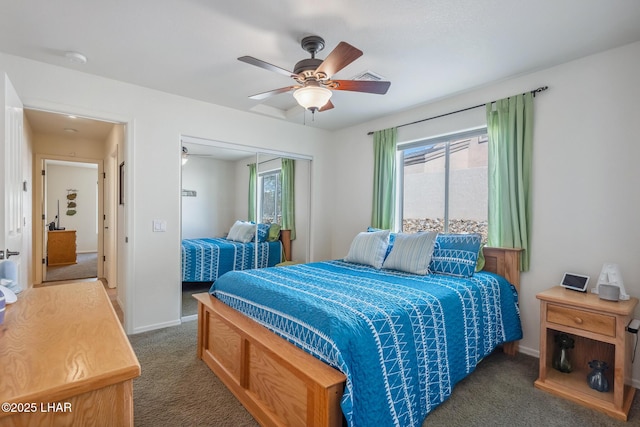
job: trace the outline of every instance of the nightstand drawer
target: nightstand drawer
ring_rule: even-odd
[[[582,310],[549,304],[547,310],[547,321],[558,324],[613,337],[616,337],[616,317],[612,316],[590,312]]]

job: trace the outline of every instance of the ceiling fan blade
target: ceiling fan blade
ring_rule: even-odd
[[[362,51],[345,42],[340,42],[336,47],[325,59],[316,70],[316,72],[321,72],[327,75],[329,78],[364,54]]]
[[[390,86],[391,82],[385,81],[356,80],[333,80],[332,82],[337,84],[337,86],[331,88],[334,90],[338,90],[362,92],[377,94],[385,94]]]
[[[330,100],[324,105],[324,106],[317,110],[320,112],[326,111],[334,108],[334,106]]]
[[[298,76],[292,72],[266,62],[255,58],[250,56],[243,56],[238,58],[240,61],[271,71],[284,75],[288,77],[294,77]]]
[[[295,85],[293,86],[285,87],[265,92],[249,96],[250,99],[258,100],[262,100],[272,96],[275,95],[291,91],[291,90],[299,88],[300,86]]]

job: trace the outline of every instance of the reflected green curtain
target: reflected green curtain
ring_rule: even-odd
[[[281,203],[282,219],[281,229],[286,230],[291,230],[291,240],[295,240],[296,236],[295,225],[295,203],[294,190],[295,162],[293,159],[282,158],[281,178],[282,182],[281,195],[282,199]]]
[[[256,191],[257,183],[257,167],[256,163],[252,163],[248,165],[249,167],[249,179],[248,202],[248,220],[251,221],[256,222],[257,213],[256,207],[257,195]]]
[[[533,119],[533,93],[503,99],[486,105],[488,134],[489,138],[488,153],[489,204],[488,221],[488,246],[520,248],[524,249],[521,256],[521,271],[529,271],[530,252],[531,190]]]
[[[373,200],[371,226],[377,228],[390,230],[394,227],[396,183],[396,158],[397,136],[397,127],[374,132],[374,175]]]

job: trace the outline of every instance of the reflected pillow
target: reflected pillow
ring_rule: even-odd
[[[249,222],[240,221],[236,221],[231,228],[227,237],[227,240],[238,241],[236,242],[247,243],[254,239],[256,230],[256,225]]]
[[[481,242],[481,234],[439,234],[436,238],[434,249],[429,268],[430,272],[437,273],[446,274],[459,277],[470,277],[474,274]]]
[[[387,230],[372,232],[360,232],[353,240],[348,254],[344,261],[367,265],[380,269],[382,266],[387,248],[389,243],[389,236],[390,232]]]
[[[391,251],[384,261],[383,266],[384,269],[391,269],[413,274],[424,275],[428,274],[430,262],[434,248],[435,240],[438,232],[423,232],[412,234],[407,234],[401,233],[397,234]]]
[[[268,236],[270,228],[270,224],[262,223],[258,223],[257,226],[258,243],[263,243],[267,241]],[[251,241],[255,241],[255,236],[254,236]]]
[[[232,226],[229,231],[226,238],[229,240],[236,240],[237,236],[240,231],[241,227],[244,222],[239,220],[237,220]]]
[[[267,241],[271,242],[279,240],[281,227],[279,224],[273,223],[275,224],[271,224],[268,233]]]

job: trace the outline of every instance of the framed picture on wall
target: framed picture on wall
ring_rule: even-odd
[[[119,203],[120,205],[124,205],[124,191],[125,185],[124,187],[125,170],[125,164],[123,161],[119,166]]]

